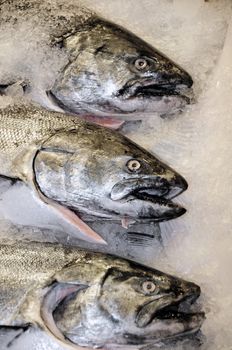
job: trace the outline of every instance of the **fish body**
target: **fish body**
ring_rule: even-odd
[[[59,51],[66,55],[66,59],[60,64],[54,80],[45,88],[44,86],[31,94],[32,98],[48,108],[89,116],[97,116],[96,122],[110,125],[110,121],[103,118],[110,117],[117,120],[115,125],[120,125],[120,120],[142,119],[144,113],[172,114],[184,108],[189,102],[186,92],[192,86],[193,82],[189,74],[156,49],[125,29],[117,25],[99,17],[91,11],[70,2],[55,1],[23,0],[19,4],[17,0],[6,0],[1,4],[0,21],[6,32],[6,24],[12,31],[11,38],[21,32],[24,39],[18,38],[22,47],[26,41],[25,53],[30,56],[29,44],[33,46],[32,54],[43,45],[48,45],[47,51],[54,49],[54,57],[59,56]],[[23,90],[27,92],[39,85],[39,77],[35,79],[34,84],[30,82],[33,72],[41,68],[30,68],[30,64],[35,60],[33,56],[26,64],[24,53],[15,58],[16,73],[24,64],[25,69],[19,73],[22,84]],[[18,80],[11,73],[7,71],[0,82],[4,88]],[[52,62],[48,61],[47,70],[51,69]],[[15,69],[13,64],[11,71]],[[4,66],[0,69],[4,72]],[[17,41],[13,45],[17,45]]]
[[[78,226],[81,232],[87,232],[88,228],[78,219],[77,212],[82,212],[100,217],[122,220],[124,226],[129,225],[130,221],[159,221],[168,220],[183,214],[185,210],[170,200],[182,192],[187,188],[187,183],[180,175],[162,162],[156,157],[117,132],[100,126],[88,123],[76,117],[49,111],[32,106],[15,105],[4,109],[0,110],[0,159],[1,167],[0,174],[7,177],[22,180],[37,194],[38,198],[57,211],[67,220],[74,225]],[[89,230],[89,236],[94,236],[93,232]]]
[[[16,243],[0,246],[1,271],[0,280],[0,302],[1,315],[0,322],[1,326],[7,326],[22,327],[29,324],[40,327],[59,341],[67,344],[72,348],[82,346],[90,348],[95,347],[110,348],[114,343],[120,346],[152,344],[187,333],[197,332],[203,322],[204,316],[203,312],[191,313],[189,304],[194,303],[200,294],[200,288],[194,284],[156,270],[139,265],[135,263],[108,255],[47,243]]]

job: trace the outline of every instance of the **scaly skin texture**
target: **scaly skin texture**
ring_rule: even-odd
[[[174,310],[170,312],[166,309],[175,302],[177,306],[189,298],[193,302],[200,294],[200,289],[197,285],[140,265],[108,255],[86,251],[54,244],[38,243],[22,243],[19,242],[0,246],[0,259],[1,267],[0,284],[1,312],[0,325],[5,326],[22,326],[26,324],[38,325],[47,332],[58,340],[75,348],[75,344],[83,346],[103,346],[111,344],[125,345],[130,344],[145,344],[154,343],[163,339],[198,330],[205,316],[201,313],[190,314],[187,308],[185,314],[176,311],[176,317],[173,316]],[[162,309],[165,317],[160,317]]]
[[[60,270],[66,265],[85,256],[86,253],[79,251],[75,249],[62,247],[58,245],[46,244],[31,244],[29,249],[27,244],[23,245],[18,243],[12,243],[12,244],[0,246],[0,261],[1,265],[0,284],[0,295],[1,321],[1,325],[6,325],[11,324],[15,312],[25,300],[30,290],[43,288],[47,284],[49,284],[56,271]]]
[[[185,95],[185,90],[191,87],[193,82],[188,73],[160,52],[133,34],[122,28],[101,18],[77,5],[59,1],[24,0],[19,2],[15,0],[7,0],[1,5],[0,22],[10,30],[21,31],[26,25],[35,31],[34,38],[28,40],[30,45],[34,45],[35,49],[44,45],[51,45],[56,47],[66,54],[66,60],[59,68],[55,79],[47,89],[47,93],[39,91],[33,93],[33,98],[50,109],[60,109],[89,117],[94,115],[100,118],[110,117],[123,120],[130,119],[141,119],[144,113],[172,114],[182,109],[190,101]],[[6,72],[7,80],[3,77],[0,85],[13,83],[19,79],[24,80],[25,90],[29,91],[31,86],[28,71],[32,68],[28,67],[20,78],[11,76],[11,72]],[[19,57],[19,61],[16,65],[22,66],[23,57]],[[120,125],[119,120],[116,121],[115,127]],[[27,40],[27,29],[25,35]]]
[[[87,124],[80,119],[75,117],[67,116],[61,113],[53,112],[49,112],[44,109],[40,109],[31,105],[30,106],[18,104],[0,110],[0,120],[1,124],[0,133],[0,148],[1,152],[0,156],[1,168],[0,173],[5,176],[22,179],[24,178],[23,171],[19,171],[20,165],[16,166],[18,156],[19,158],[19,163],[23,163],[23,155],[27,152],[33,151],[41,146],[42,142],[54,134],[59,130],[63,130],[74,129],[81,132],[86,132],[86,128]]]

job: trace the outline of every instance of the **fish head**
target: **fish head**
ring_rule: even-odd
[[[91,124],[84,123],[82,128],[58,132],[44,142],[34,159],[34,174],[36,186],[45,197],[55,201],[75,212],[93,215],[104,218],[118,220],[126,219],[140,221],[159,221],[168,220],[184,214],[185,209],[178,205],[173,203],[171,199],[186,190],[187,186],[185,179],[155,156],[115,131]]]
[[[109,260],[99,275],[96,269],[98,264],[95,260],[95,279],[86,288],[63,299],[53,314],[56,325],[61,333],[72,343],[84,346],[105,346],[110,344],[125,345],[135,345],[154,344],[158,342],[197,332],[201,326],[204,319],[204,314],[195,303],[200,294],[200,287],[193,283],[169,275],[162,272],[120,259]]]
[[[99,116],[109,116],[125,120],[141,119],[141,113],[157,113],[163,115],[171,114],[183,109],[191,100],[185,95],[190,89],[193,83],[192,79],[187,72],[156,49],[135,35],[121,27],[112,23],[96,18],[86,28],[71,35],[63,40],[63,46],[71,55],[70,61],[61,72],[49,94],[52,99],[64,109],[78,114],[83,113]]]

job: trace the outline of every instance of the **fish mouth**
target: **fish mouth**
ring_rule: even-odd
[[[131,195],[138,195],[142,196],[142,195],[146,196],[163,198],[168,199],[172,199],[179,195],[187,189],[188,185],[185,179],[181,176],[176,174],[171,180],[165,179],[158,176],[146,176],[134,178],[125,179],[121,181],[114,185],[111,191],[111,200],[119,200],[127,197]]]
[[[126,84],[122,89],[120,89],[117,95],[125,99],[138,98],[146,98],[171,96],[175,96],[181,98],[185,100],[186,104],[190,104],[193,99],[191,86],[193,82],[184,84],[178,83],[154,83],[153,79],[149,80],[135,81],[131,81]]]
[[[159,222],[173,219],[182,215],[187,211],[179,205],[175,203],[171,200],[187,189],[188,185],[184,178],[177,174],[175,178],[169,181],[167,180],[155,177],[148,177],[129,179],[123,180],[114,185],[111,191],[111,199],[116,202],[121,202],[122,204],[130,204],[136,206],[137,219],[140,221],[154,221]]]
[[[147,327],[151,329],[159,323],[162,330],[162,327],[166,328],[165,338],[171,339],[176,336],[193,333],[199,331],[202,324],[205,319],[205,313],[199,309],[199,305],[196,305],[196,301],[200,294],[200,287],[198,292],[191,295],[185,296],[177,302],[171,302],[165,301],[165,297],[163,297],[163,307],[157,307],[157,299],[150,302],[142,306],[139,311],[136,318],[136,325],[141,329]],[[148,339],[152,341],[152,332]],[[174,325],[178,325],[175,329]],[[160,334],[162,338],[162,331]],[[162,300],[162,297],[159,299]]]
[[[118,129],[123,125],[125,121],[135,120],[139,120],[143,119],[141,113],[148,113],[148,114],[156,112],[162,117],[174,114],[178,111],[180,112],[184,109],[186,105],[194,102],[193,90],[188,87],[192,84],[184,83],[154,83],[154,79],[148,79],[144,80],[135,80],[127,82],[124,86],[110,96],[96,100],[89,102],[82,100],[74,104],[67,103],[52,90],[46,91],[47,96],[50,102],[55,108],[59,108],[59,110],[73,115],[79,115],[81,118],[96,124],[108,127],[114,129]],[[132,120],[130,116],[133,116]]]

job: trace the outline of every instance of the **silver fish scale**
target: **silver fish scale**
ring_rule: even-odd
[[[21,152],[25,151],[31,144],[36,145],[44,139],[52,135],[56,131],[70,128],[79,128],[86,123],[77,118],[54,112],[39,109],[33,106],[14,105],[10,107],[0,110],[0,121],[1,125],[0,132],[0,151],[1,175],[10,176],[10,165],[12,164],[12,160],[19,156]]]
[[[61,270],[64,266],[85,256],[85,254],[75,249],[69,248],[65,248],[61,246],[49,244],[30,244],[30,250],[28,246],[17,242],[17,244],[0,245],[0,264],[1,268],[0,281],[0,311],[2,316],[0,322],[0,324],[5,325],[10,321],[16,310],[21,305],[32,288],[41,287],[50,280],[57,271]]]

